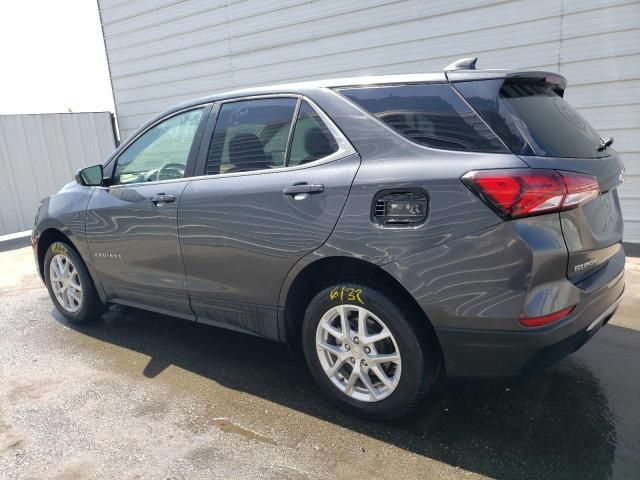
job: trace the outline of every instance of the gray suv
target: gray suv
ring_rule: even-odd
[[[533,71],[475,70],[475,59],[462,59],[439,73],[342,79],[255,88],[219,94],[185,103],[154,118],[123,143],[103,164],[79,170],[75,180],[40,204],[32,239],[37,266],[57,309],[72,323],[97,319],[108,304],[121,304],[249,333],[302,348],[312,376],[326,395],[354,414],[383,420],[408,413],[429,391],[440,376],[509,376],[547,366],[582,346],[614,313],[624,289],[623,225],[617,191],[624,168],[608,137],[603,139],[563,98],[567,80],[554,73]]]

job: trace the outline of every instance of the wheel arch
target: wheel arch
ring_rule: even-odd
[[[70,238],[60,230],[54,227],[49,227],[40,233],[39,236],[37,246],[37,256],[38,268],[41,278],[44,279],[44,261],[47,250],[51,244],[58,241],[66,243],[69,245],[79,254],[78,248],[76,246]]]
[[[322,257],[305,265],[300,270],[290,282],[287,290],[283,292],[284,320],[281,329],[282,338],[292,349],[298,349],[301,341],[301,328],[306,308],[310,301],[317,292],[338,281],[347,279],[360,281],[372,285],[402,301],[412,312],[414,321],[420,322],[428,328],[433,331],[433,327],[427,316],[407,289],[394,277],[379,266],[367,261],[352,257],[340,256]]]
[[[94,270],[93,264],[84,257],[81,250],[71,237],[61,229],[54,225],[44,229],[38,234],[36,255],[38,272],[44,282],[44,261],[46,253],[50,245],[57,241],[66,243],[73,249],[83,262],[92,280],[100,299],[103,303],[107,301],[107,298],[100,282],[98,281],[97,274]]]

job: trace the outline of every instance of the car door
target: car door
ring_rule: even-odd
[[[109,299],[117,303],[138,306],[187,318],[193,318],[186,291],[186,283],[177,230],[177,214],[180,198],[188,182],[189,170],[193,168],[199,143],[210,106],[200,106],[175,113],[157,122],[134,139],[118,156],[108,186],[96,188],[88,205],[86,233],[94,267]]]
[[[330,234],[344,205],[360,160],[352,147],[322,111],[307,101],[292,96],[231,101],[221,104],[213,130],[214,114],[205,134],[197,169],[203,175],[189,183],[182,196],[178,215],[179,231],[191,305],[199,321],[233,327],[271,338],[277,338],[278,297],[285,276],[297,261],[323,244]]]

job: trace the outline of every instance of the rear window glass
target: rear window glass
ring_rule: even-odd
[[[417,143],[434,148],[470,151],[493,152],[504,152],[508,151],[501,142],[448,84],[424,84],[341,89],[340,92],[398,132]]]
[[[297,101],[295,98],[274,98],[232,102],[223,104],[220,109],[207,158],[206,175],[262,170],[284,166],[287,143]]]
[[[305,164],[330,155],[338,150],[338,146],[335,140],[326,126],[315,111],[307,102],[303,101],[300,108],[291,143],[288,164],[290,166]]]
[[[524,155],[577,158],[594,158],[610,155],[607,151],[597,152],[600,141],[599,135],[579,113],[554,90],[555,86],[540,79],[520,79],[474,81],[454,83],[455,87],[492,128],[505,142],[514,153]]]

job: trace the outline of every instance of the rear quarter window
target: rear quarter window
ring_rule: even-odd
[[[401,85],[339,89],[340,93],[385,123],[394,130],[415,142],[428,147],[454,150],[505,153],[509,152],[504,145],[448,84],[424,84],[422,85]]]

